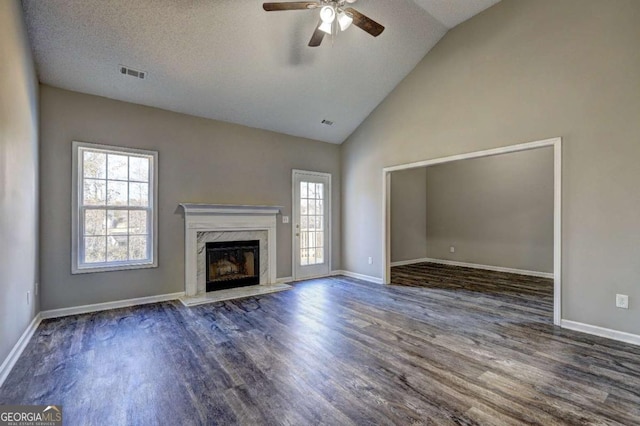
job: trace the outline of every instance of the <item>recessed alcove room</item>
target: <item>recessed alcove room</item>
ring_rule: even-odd
[[[265,2],[242,0],[3,0],[0,7],[0,421],[11,421],[31,413],[60,424],[459,424],[640,424],[640,255],[637,194],[640,123],[640,2],[633,0],[334,0]]]

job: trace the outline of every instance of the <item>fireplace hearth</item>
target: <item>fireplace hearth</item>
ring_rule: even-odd
[[[259,240],[252,240],[250,241],[210,242],[206,242],[206,291],[209,292],[213,291],[260,284]]]

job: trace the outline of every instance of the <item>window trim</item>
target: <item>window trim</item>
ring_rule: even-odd
[[[133,148],[76,141],[72,141],[72,176],[71,247],[71,274],[77,274],[142,269],[154,268],[158,267],[158,152]],[[81,177],[80,170],[82,166],[79,161],[79,153],[82,148],[120,152],[124,154],[137,154],[151,157],[150,165],[151,169],[150,177],[151,181],[149,194],[151,198],[151,216],[152,226],[149,227],[150,231],[149,236],[151,240],[151,261],[143,261],[114,262],[110,265],[102,263],[97,266],[88,266],[80,264],[80,249],[82,245],[80,241],[81,235],[80,231],[82,227],[80,220],[81,207],[79,202],[81,190],[79,179]]]

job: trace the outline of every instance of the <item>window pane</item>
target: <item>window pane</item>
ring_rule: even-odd
[[[149,178],[149,158],[142,158],[133,156],[129,158],[129,180],[138,181],[148,182]]]
[[[129,257],[132,260],[142,260],[147,259],[147,237],[143,236],[132,236],[129,240],[130,247],[129,248],[130,252]]]
[[[128,186],[127,182],[113,181],[108,181],[108,191],[107,204],[111,206],[120,205],[127,205],[128,199]]]
[[[85,259],[85,263],[92,263],[105,262],[106,258],[106,253],[105,249],[106,243],[106,237],[84,237]]]
[[[307,207],[308,207],[306,199],[301,199],[300,203],[302,204],[300,206],[301,210],[300,214],[302,215],[304,215],[308,214],[308,210]]]
[[[302,182],[300,183],[301,187],[301,193],[300,197],[303,198],[307,198],[307,182]]]
[[[308,214],[311,215],[315,215],[316,213],[315,204],[315,200],[309,200],[308,203]]]
[[[301,224],[300,226],[301,230],[307,230],[309,226],[308,223],[308,216],[301,216],[300,221],[301,219]]]
[[[109,210],[107,213],[107,235],[119,235],[126,236],[128,233],[128,211],[116,210]]]
[[[318,249],[315,249],[315,263],[318,264],[324,263],[324,250],[320,248],[316,248]]]
[[[308,225],[307,229],[312,230],[316,229],[315,228],[315,216],[308,216],[310,217],[305,217],[305,219],[308,219]]]
[[[316,186],[316,198],[321,199],[323,199],[324,195],[323,186],[325,185],[322,183],[317,183]]]
[[[148,206],[149,197],[148,194],[148,183],[129,183],[129,205],[134,206]]]
[[[309,250],[305,249],[302,249],[301,252],[301,265],[308,265],[308,254]]]
[[[128,180],[128,156],[124,155],[108,154],[108,174],[107,179]]]
[[[309,183],[308,186],[308,198],[315,198],[315,184],[311,183]]]
[[[107,262],[124,261],[128,260],[128,253],[127,236],[109,236],[107,240]]]
[[[324,215],[323,206],[323,201],[321,200],[316,200],[316,214],[319,215]]]
[[[324,238],[324,233],[322,232],[317,232],[316,235],[316,247],[323,248],[324,246],[323,242]]]
[[[107,178],[106,177],[106,154],[97,152],[89,151],[83,151],[83,173],[84,177],[103,179]]]
[[[147,234],[147,211],[142,211],[130,210],[129,213],[129,232],[132,234]]]
[[[85,235],[91,235],[96,236],[101,235],[105,235],[106,231],[106,223],[105,219],[106,217],[106,212],[103,210],[85,210],[84,227],[84,231]]]
[[[323,217],[321,216],[316,216],[315,219],[315,229],[318,230],[324,230],[324,224]]]
[[[314,232],[310,232],[309,235],[309,241],[308,246],[312,248],[315,247],[316,247],[316,239],[315,237],[316,233]]]
[[[83,205],[104,205],[106,201],[106,182],[102,180],[84,179],[83,190]]]

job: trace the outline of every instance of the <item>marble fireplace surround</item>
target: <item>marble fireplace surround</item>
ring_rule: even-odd
[[[275,285],[277,276],[276,265],[276,218],[283,207],[276,206],[232,205],[181,203],[180,206],[184,209],[185,227],[185,298],[202,296],[205,291],[205,250],[206,242],[220,241],[260,240],[260,286]]]

